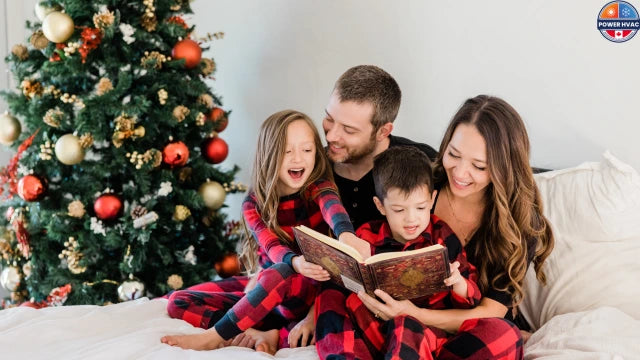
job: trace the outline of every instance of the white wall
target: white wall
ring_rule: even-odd
[[[584,161],[598,160],[605,149],[609,149],[617,156],[640,170],[639,114],[638,85],[640,81],[640,34],[626,43],[616,44],[605,40],[596,29],[597,13],[608,0],[556,1],[460,1],[454,2],[415,0],[394,1],[370,0],[268,0],[199,0],[192,3],[195,14],[185,17],[200,36],[219,31],[226,32],[225,38],[210,43],[211,49],[204,54],[215,58],[219,69],[211,88],[223,98],[226,108],[233,110],[229,127],[221,135],[230,145],[230,156],[223,166],[241,165],[239,180],[247,184],[259,124],[271,113],[286,108],[299,109],[311,115],[319,124],[333,83],[342,72],[354,65],[367,63],[381,66],[397,79],[403,91],[403,102],[394,133],[428,143],[437,148],[446,125],[465,98],[484,93],[501,96],[517,108],[527,123],[532,145],[532,165],[555,168],[572,166]],[[23,6],[13,0],[0,0],[12,8],[9,47],[19,40],[24,17],[33,7],[33,0]],[[233,217],[238,217],[241,196],[232,196],[227,202]],[[630,1],[639,10],[639,0]]]

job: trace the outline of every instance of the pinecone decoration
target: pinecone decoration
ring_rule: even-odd
[[[135,205],[130,212],[130,214],[133,219],[137,219],[147,214],[148,211],[149,210],[144,207],[140,205]]]

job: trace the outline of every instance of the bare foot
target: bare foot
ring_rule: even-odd
[[[250,336],[245,333],[241,333],[233,338],[224,342],[223,347],[229,346],[233,346],[244,347],[253,349],[255,346],[256,341]]]
[[[255,342],[255,350],[258,351],[267,353],[271,355],[275,355],[278,346],[279,338],[279,329],[274,329],[266,331],[261,331],[251,328],[247,330],[246,329],[245,334],[251,337]]]
[[[213,328],[199,334],[181,335],[169,335],[161,338],[161,342],[173,346],[177,346],[184,349],[205,350],[211,350],[219,348],[223,344],[223,340]]]

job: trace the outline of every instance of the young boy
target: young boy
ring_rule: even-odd
[[[316,300],[316,347],[321,359],[335,354],[339,358],[375,359],[380,358],[430,358],[437,353],[450,334],[430,324],[426,309],[471,308],[479,303],[481,295],[475,281],[475,268],[467,262],[463,246],[452,230],[442,221],[430,212],[436,192],[434,188],[430,159],[422,152],[412,147],[392,147],[378,155],[374,161],[373,175],[376,195],[374,199],[377,208],[387,219],[369,222],[363,225],[356,231],[356,235],[370,243],[372,254],[394,251],[406,251],[438,244],[448,247],[451,275],[444,283],[453,287],[449,290],[418,299],[397,301],[381,290],[375,290],[382,303],[362,292],[355,294],[332,285],[326,285]]]

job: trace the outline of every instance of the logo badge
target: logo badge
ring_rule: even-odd
[[[613,1],[606,4],[599,12],[597,22],[597,28],[607,40],[618,43],[627,41],[634,37],[636,33],[640,30],[640,19],[638,11],[629,3],[625,1]]]

